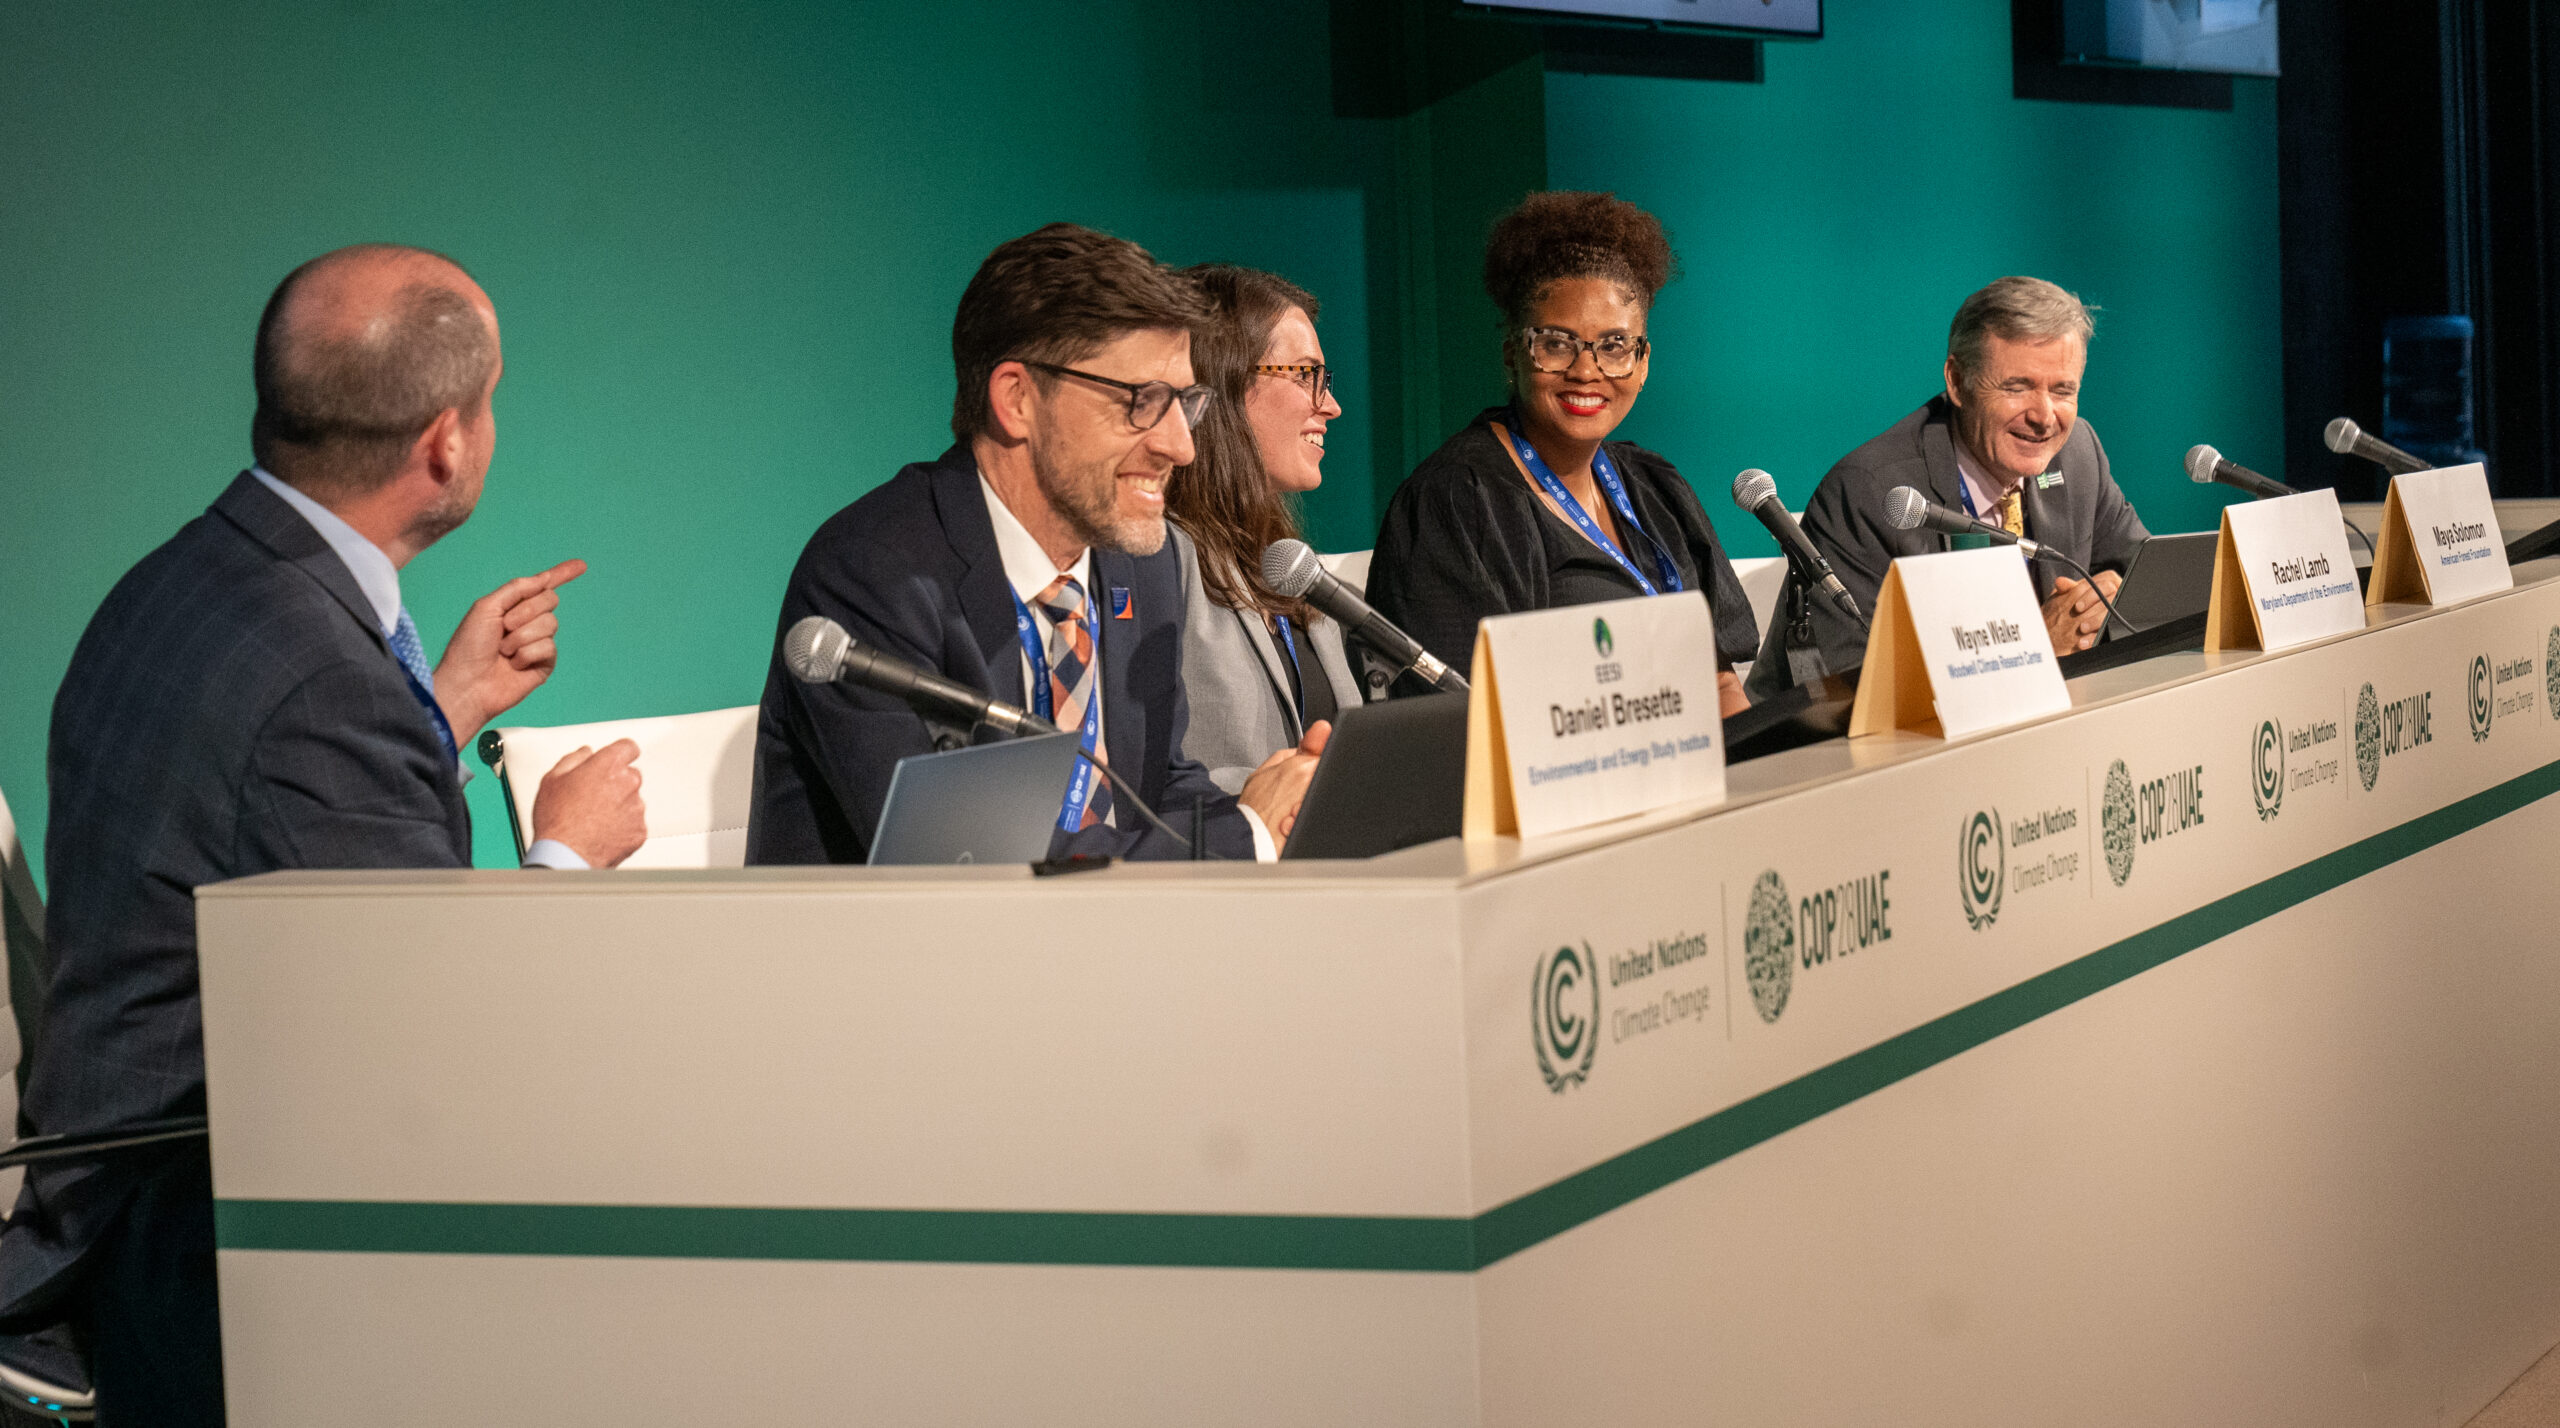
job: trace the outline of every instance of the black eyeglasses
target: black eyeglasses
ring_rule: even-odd
[[[1062,376],[1072,377],[1119,389],[1126,394],[1130,422],[1135,429],[1143,432],[1156,426],[1176,402],[1180,403],[1187,426],[1196,427],[1212,395],[1210,388],[1198,385],[1177,389],[1162,381],[1132,383],[1054,364],[1018,359],[1023,365]]]
[[[1319,363],[1310,364],[1258,365],[1253,368],[1255,374],[1286,378],[1309,390],[1314,405],[1321,406],[1329,393],[1333,375],[1330,367]]]
[[[1585,341],[1570,331],[1551,327],[1524,328],[1521,335],[1535,368],[1543,372],[1562,373],[1572,369],[1583,351],[1591,351],[1602,376],[1616,378],[1628,377],[1650,349],[1647,338],[1614,333]]]

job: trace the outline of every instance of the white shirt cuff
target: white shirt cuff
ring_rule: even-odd
[[[557,840],[545,838],[536,840],[527,850],[521,864],[526,868],[542,868],[565,871],[589,870],[592,866],[585,858],[565,844]]]
[[[1244,815],[1253,837],[1256,861],[1263,863],[1276,862],[1278,857],[1278,847],[1272,835],[1256,811],[1239,803],[1239,811]]]

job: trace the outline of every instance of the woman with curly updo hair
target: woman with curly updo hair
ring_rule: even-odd
[[[1713,610],[1724,713],[1747,704],[1730,666],[1755,655],[1759,638],[1747,599],[1694,491],[1667,459],[1632,443],[1609,439],[1641,394],[1649,369],[1648,313],[1656,295],[1676,274],[1676,258],[1657,218],[1605,193],[1556,191],[1532,194],[1493,225],[1483,280],[1502,316],[1509,401],[1484,411],[1415,469],[1394,496],[1382,523],[1366,590],[1371,604],[1444,660],[1463,671],[1471,661],[1478,621],[1488,616],[1680,591],[1703,591]]]

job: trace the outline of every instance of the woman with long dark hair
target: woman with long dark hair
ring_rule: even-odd
[[[1167,500],[1173,541],[1182,559],[1187,610],[1182,676],[1191,716],[1183,752],[1206,766],[1220,786],[1235,790],[1275,750],[1321,744],[1330,719],[1363,698],[1338,626],[1299,600],[1278,597],[1260,579],[1262,552],[1272,541],[1300,537],[1295,498],[1320,484],[1326,426],[1340,412],[1314,326],[1317,299],[1277,276],[1231,265],[1209,264],[1186,270],[1210,301],[1215,316],[1192,336],[1194,380],[1216,393],[1193,434],[1197,455],[1168,483]]]

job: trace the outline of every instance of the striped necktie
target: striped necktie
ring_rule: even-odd
[[[1061,573],[1034,601],[1051,623],[1046,648],[1049,663],[1053,720],[1061,729],[1083,732],[1093,701],[1099,697],[1099,680],[1086,592],[1072,576]],[[1112,798],[1109,786],[1096,769],[1079,829],[1096,826],[1106,819]],[[1107,762],[1107,752],[1087,735],[1083,746],[1099,762]]]
[[[433,674],[425,660],[422,642],[412,616],[403,605],[400,610],[388,643],[407,677],[413,695],[422,705],[437,733],[449,761],[459,764],[458,746],[450,726],[433,693]]]

